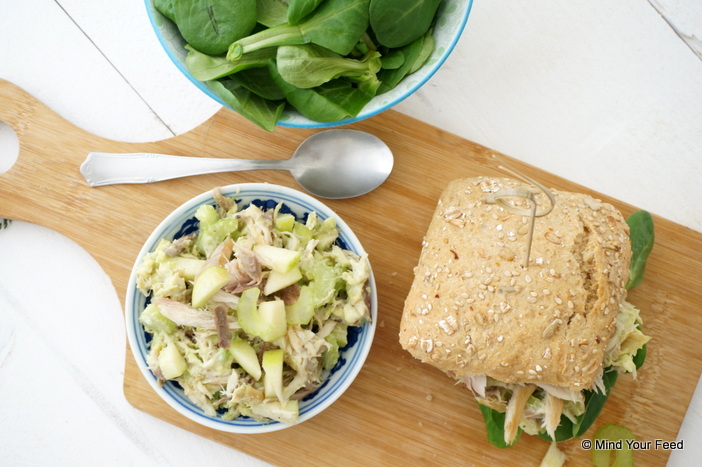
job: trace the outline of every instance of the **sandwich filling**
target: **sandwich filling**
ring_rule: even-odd
[[[519,428],[531,435],[537,435],[545,431],[551,439],[555,439],[555,433],[563,415],[575,423],[585,410],[585,397],[587,391],[596,391],[604,395],[606,390],[603,380],[604,371],[615,371],[619,373],[630,373],[636,378],[636,366],[634,359],[639,350],[651,339],[639,329],[642,322],[638,308],[628,302],[624,302],[617,315],[615,332],[608,342],[602,367],[593,387],[578,391],[553,385],[536,383],[518,384],[505,383],[485,375],[453,375],[457,380],[465,384],[473,393],[481,405],[505,414],[505,444],[511,444],[514,440]]]

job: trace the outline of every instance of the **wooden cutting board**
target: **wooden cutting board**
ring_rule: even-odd
[[[297,426],[270,434],[240,435],[223,433],[197,425],[173,411],[149,388],[128,351],[125,368],[124,395],[135,407],[180,427],[275,464],[286,465],[418,465],[538,465],[549,443],[526,435],[513,447],[503,451],[488,444],[481,415],[469,391],[456,385],[439,371],[421,364],[400,348],[397,338],[401,313],[425,232],[442,189],[452,178],[504,174],[497,170],[490,150],[391,110],[350,127],[376,134],[390,146],[396,158],[394,172],[382,187],[360,198],[327,202],[354,229],[369,254],[379,288],[379,318],[377,334],[366,365],[348,391],[325,412]],[[288,172],[261,171],[200,176],[148,185],[129,185],[89,188],[78,169],[89,152],[156,152],[180,155],[287,159],[300,142],[316,130],[280,128],[273,134],[266,133],[225,108],[196,129],[165,141],[141,144],[117,142],[98,137],[73,126],[15,85],[0,80],[0,120],[10,125],[18,135],[21,147],[17,163],[0,178],[0,216],[40,224],[73,239],[95,257],[110,277],[123,303],[129,274],[138,251],[149,234],[168,213],[187,199],[221,185],[243,182],[268,182],[298,188]],[[635,382],[628,376],[621,376],[602,414],[583,439],[592,439],[595,429],[605,423],[616,423],[632,429],[640,441],[675,440],[702,369],[702,321],[700,288],[702,275],[702,234],[655,216],[656,241],[644,283],[630,294],[630,300],[641,308],[647,334],[652,336],[646,363]],[[512,166],[554,188],[589,193],[588,189],[506,157]],[[570,458],[570,465],[589,465],[590,455],[577,440],[560,444]],[[665,465],[669,450],[636,451],[635,458],[642,466]],[[630,214],[635,207],[593,193]]]

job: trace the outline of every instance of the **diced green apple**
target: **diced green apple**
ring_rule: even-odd
[[[267,342],[271,342],[285,335],[287,331],[287,323],[286,319],[285,306],[283,300],[275,300],[267,302],[262,302],[259,306],[257,304],[261,291],[257,288],[246,289],[241,295],[237,307],[238,323],[245,332],[259,337]]]
[[[264,286],[263,292],[265,296],[273,293],[298,282],[302,277],[302,273],[298,267],[293,267],[290,271],[284,273],[274,270],[271,271]]]
[[[166,347],[161,350],[158,356],[158,364],[162,375],[164,379],[168,380],[176,378],[182,375],[187,368],[187,364],[185,360],[174,343],[169,343]]]
[[[261,366],[255,349],[247,342],[243,340],[236,340],[230,344],[229,351],[232,355],[237,363],[250,375],[257,381],[261,378],[262,372]]]
[[[283,378],[282,380],[283,369],[284,351],[281,349],[275,349],[264,351],[262,359],[262,366],[264,373],[264,394],[266,398],[276,398],[281,401],[283,400]]]
[[[253,250],[257,255],[262,264],[272,270],[284,273],[288,272],[293,268],[298,265],[301,255],[300,251],[286,249],[269,245],[254,245]]]
[[[305,325],[309,323],[315,312],[315,298],[314,293],[310,287],[304,284],[300,289],[300,294],[296,302],[291,305],[286,307],[286,317],[288,324],[294,324]]]
[[[189,280],[194,280],[197,275],[201,272],[206,262],[206,260],[176,256],[178,257],[169,257],[164,263],[174,270],[181,271],[184,279]]]
[[[286,213],[284,214],[280,214],[276,217],[275,222],[275,226],[279,231],[290,232],[292,231],[295,223],[295,218],[292,214]]]
[[[268,325],[268,329],[263,334],[258,336],[269,342],[284,336],[287,332],[287,324],[285,306],[284,301],[278,299],[259,303],[258,310],[261,320]]]
[[[210,298],[219,290],[231,280],[228,272],[223,266],[210,266],[204,270],[195,280],[192,293],[192,307],[199,308],[205,305]]]
[[[169,333],[173,332],[177,325],[171,320],[162,315],[157,305],[151,303],[140,313],[139,320],[148,332],[154,333],[159,332]]]
[[[262,417],[266,417],[284,423],[291,425],[297,423],[299,415],[299,404],[297,400],[290,399],[283,403],[277,400],[265,400],[261,403],[253,405],[251,408],[251,412],[255,415]]]

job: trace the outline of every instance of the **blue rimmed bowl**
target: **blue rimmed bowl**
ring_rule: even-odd
[[[439,7],[434,31],[435,49],[426,62],[420,69],[404,78],[395,88],[372,99],[356,117],[332,122],[319,122],[308,120],[289,105],[278,123],[279,126],[302,128],[325,128],[343,125],[366,119],[393,107],[414,93],[432,77],[444,63],[453,50],[465,28],[472,6],[473,0],[443,0]],[[175,24],[162,15],[153,5],[154,0],[145,0],[147,12],[153,28],[162,46],[172,61],[183,74],[203,92],[222,105],[234,111],[213,91],[208,83],[196,80],[185,66],[185,59],[187,55],[186,42],[180,34]]]
[[[246,417],[229,420],[210,416],[187,398],[179,384],[170,380],[161,385],[146,363],[150,336],[139,321],[139,316],[149,300],[136,288],[136,270],[146,254],[154,250],[161,239],[173,239],[196,231],[198,227],[195,213],[201,204],[215,204],[211,191],[192,198],[176,209],[161,222],[147,239],[137,257],[129,279],[125,303],[125,315],[127,336],[133,355],[142,374],[152,388],[168,405],[187,418],[208,427],[226,432],[239,433],[261,433],[279,430],[291,426],[275,421],[265,423]],[[320,388],[300,401],[300,412],[298,424],[310,419],[324,410],[339,398],[352,383],[360,371],[369,353],[376,329],[377,315],[377,291],[372,271],[369,282],[371,289],[371,321],[359,327],[349,327],[348,345],[340,351],[340,358],[336,367],[327,372],[325,381]],[[263,183],[245,183],[220,188],[222,195],[234,197],[241,209],[253,203],[266,208],[273,208],[279,203],[283,203],[282,211],[291,213],[302,220],[311,212],[315,212],[322,220],[333,216],[340,230],[339,245],[359,255],[365,254],[362,245],[351,229],[333,210],[314,198],[291,188]]]

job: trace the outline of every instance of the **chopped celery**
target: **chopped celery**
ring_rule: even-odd
[[[220,220],[220,217],[213,205],[202,205],[196,210],[195,217],[200,221],[200,225],[201,229],[204,225],[211,225]]]
[[[196,244],[200,251],[208,258],[212,253],[222,242],[227,236],[232,236],[238,231],[238,223],[237,219],[231,218],[226,218],[200,227],[200,232]]]
[[[338,322],[331,333],[324,338],[331,346],[323,355],[323,365],[325,369],[330,369],[334,367],[338,361],[340,355],[339,350],[348,344],[347,325]]]
[[[328,303],[334,298],[338,290],[338,283],[341,278],[342,271],[338,268],[324,261],[317,261],[312,264],[310,269],[306,271],[308,279],[310,279],[310,286],[313,292],[315,299],[315,306],[319,307]]]
[[[287,327],[284,302],[281,300],[275,300],[267,302],[262,302],[259,306],[257,303],[260,293],[260,289],[256,288],[246,289],[242,294],[238,302],[237,313],[239,324],[244,331],[252,335],[259,337],[267,342],[271,342],[285,335]]]
[[[295,222],[293,229],[293,233],[304,243],[309,242],[313,237],[313,231],[305,225],[299,222]]]
[[[634,465],[633,456],[633,452],[629,447],[625,440],[635,440],[633,433],[625,427],[611,424],[606,424],[598,429],[594,438],[594,448],[592,452],[592,462],[597,467],[608,467],[611,465],[618,467],[628,467]],[[612,464],[611,454],[611,450],[615,450],[614,459]],[[604,448],[597,448],[601,446]]]
[[[316,230],[314,237],[318,242],[316,248],[321,251],[328,250],[338,237],[339,232],[336,226],[336,222],[334,218],[326,218],[319,226]]]

